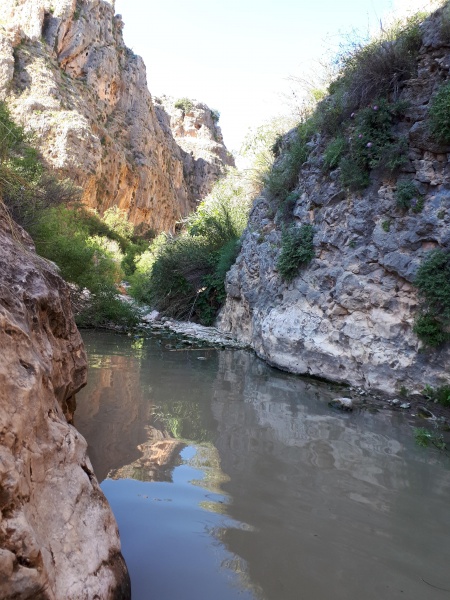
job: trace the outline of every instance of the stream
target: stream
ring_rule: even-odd
[[[83,331],[83,338],[88,352],[90,369],[87,387],[79,393],[75,424],[88,441],[92,465],[117,519],[122,541],[122,550],[130,572],[133,600],[442,600],[450,598],[450,460],[447,453],[420,447],[414,441],[411,418],[401,412],[358,410],[348,414],[330,408],[328,402],[343,392],[328,384],[297,377],[272,369],[249,352],[241,350],[181,350],[165,337],[136,338],[105,332]]]

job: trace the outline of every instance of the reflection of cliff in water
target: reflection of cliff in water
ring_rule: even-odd
[[[180,452],[187,445],[179,440],[171,438],[168,433],[149,426],[146,429],[149,440],[138,446],[138,450],[142,453],[142,456],[132,463],[109,472],[108,478],[115,479],[135,479],[141,481],[149,481],[172,482],[172,473],[174,468],[182,463]]]
[[[89,454],[97,477],[101,482],[111,469],[116,469],[137,459],[140,454],[138,446],[147,440],[146,425],[150,420],[153,410],[150,390],[143,390],[137,375],[140,369],[140,360],[131,354],[130,356],[115,354],[108,356],[97,355],[92,350],[89,358],[90,366],[88,387],[79,394],[77,410],[75,414],[75,425],[87,439],[89,446]]]
[[[250,524],[251,530],[224,529],[219,536],[231,551],[245,559],[251,580],[262,588],[267,600],[325,598],[342,599],[355,598],[391,600],[403,589],[408,600],[423,598],[422,564],[432,553],[437,569],[437,580],[444,584],[445,563],[441,549],[450,547],[442,529],[432,524],[433,501],[450,491],[449,473],[437,465],[434,470],[430,454],[411,459],[405,444],[414,452],[411,430],[406,424],[401,428],[392,415],[361,413],[349,415],[331,411],[327,403],[332,394],[326,388],[272,371],[247,353],[221,353],[213,401],[213,413],[218,422],[217,446],[223,471],[231,478],[223,487],[233,499],[228,512],[237,521]],[[434,538],[423,535],[423,522],[429,522]],[[417,519],[422,521],[420,529],[413,526]],[[392,432],[396,439],[390,438],[385,432]]]

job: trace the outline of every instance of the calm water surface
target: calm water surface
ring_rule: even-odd
[[[76,424],[88,440],[92,464],[118,520],[124,555],[131,573],[133,600],[435,600],[450,598],[450,463],[447,455],[415,445],[408,416],[381,411],[375,414],[364,411],[345,414],[331,410],[327,402],[337,394],[327,386],[278,372],[245,351],[174,351],[167,339],[138,339],[106,333],[83,332],[90,362],[89,385],[79,394]]]

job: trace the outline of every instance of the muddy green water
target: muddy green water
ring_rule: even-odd
[[[118,521],[124,555],[131,573],[133,600],[437,600],[450,598],[450,467],[448,455],[416,446],[408,417],[383,410],[375,414],[364,411],[345,414],[331,410],[327,402],[335,395],[327,385],[304,380],[272,369],[245,351],[171,351],[166,340],[142,340],[105,333],[83,332],[90,362],[89,385],[79,395],[75,424],[88,440],[93,466]]]

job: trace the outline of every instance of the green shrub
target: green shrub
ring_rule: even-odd
[[[345,138],[341,135],[330,141],[326,148],[324,152],[324,167],[327,169],[332,170],[338,167],[341,159],[347,147],[347,142]]]
[[[290,191],[294,188],[297,182],[301,166],[308,158],[310,150],[307,145],[316,131],[316,126],[315,121],[311,118],[300,124],[297,128],[294,139],[290,143],[286,149],[284,154],[280,161],[276,163],[268,174],[266,180],[266,184],[269,190],[273,195],[278,196],[288,195]]]
[[[188,98],[184,97],[179,99],[175,101],[174,106],[175,108],[180,109],[186,114],[190,112],[193,109],[194,105],[192,101]]]
[[[308,224],[304,224],[299,227],[293,225],[282,232],[281,252],[277,262],[277,268],[282,278],[288,282],[295,278],[298,273],[299,268],[309,263],[314,257],[314,248],[313,244],[314,230],[312,225]]]
[[[123,258],[121,262],[121,266],[123,270],[125,276],[131,276],[136,270],[136,259],[141,255],[147,250],[149,244],[147,240],[137,240],[134,242],[130,242],[126,247],[125,252]]]
[[[368,171],[349,158],[345,157],[340,162],[340,170],[341,168],[340,179],[342,185],[350,190],[355,191],[363,189],[369,185],[370,180]]]
[[[428,385],[427,385],[423,391],[424,395],[425,395],[431,400],[440,404],[444,406],[450,407],[450,384],[445,384],[435,389]]]
[[[214,123],[218,123],[220,119],[220,113],[219,111],[215,109],[211,109],[211,117],[214,122]]]
[[[421,300],[420,313],[416,320],[414,331],[426,345],[436,347],[449,340],[450,312],[450,253],[438,249],[431,252],[420,267],[414,282],[418,289]]]
[[[70,181],[60,181],[45,172],[42,161],[37,151],[32,145],[32,138],[27,135],[22,127],[15,124],[6,105],[0,101],[0,197],[13,219],[27,230],[37,218],[40,212],[47,207],[73,202],[79,198],[79,191]]]
[[[79,327],[101,327],[113,325],[117,325],[128,328],[136,326],[139,321],[139,314],[136,307],[119,299],[117,293],[115,286],[105,282],[96,285],[84,307],[75,317],[76,322]]]
[[[84,219],[84,211],[72,209],[60,206],[48,209],[42,212],[38,220],[31,229],[31,233],[35,242],[38,253],[57,264],[64,279],[81,287],[94,290],[99,283],[106,282],[112,285],[122,276],[118,262],[113,255],[114,251],[108,250],[105,246],[106,238],[91,235]]]
[[[193,307],[192,312],[196,314],[201,323],[208,325],[213,324],[220,308],[223,304],[226,298],[225,281],[226,274],[236,260],[240,247],[240,241],[237,239],[231,239],[218,251],[212,255],[211,260],[212,273],[206,275],[203,279],[203,283],[205,288],[199,295],[196,303]]]
[[[397,93],[401,82],[411,77],[414,73],[417,67],[418,52],[421,45],[421,37],[420,24],[427,15],[419,13],[405,21],[397,21],[387,31],[383,30],[379,36],[367,42],[355,42],[341,52],[336,61],[339,73],[338,82],[344,92],[344,114],[365,106],[372,102],[375,98],[386,95],[392,92]]]
[[[391,225],[391,221],[389,220],[384,220],[382,223],[382,228],[385,232],[389,232],[390,230]]]
[[[405,104],[401,102],[390,103],[385,99],[380,99],[372,105],[361,110],[353,115],[354,125],[348,128],[349,138],[348,151],[345,157],[340,161],[341,173],[341,181],[344,187],[354,190],[362,189],[368,185],[370,169],[379,168],[393,172],[407,160],[407,145],[406,140],[395,135],[393,131],[393,126],[405,109]]]
[[[277,213],[279,217],[282,222],[287,223],[292,220],[293,213],[296,203],[299,198],[299,194],[295,192],[291,192],[291,193],[287,195],[283,201],[281,201],[278,207]]]
[[[179,319],[188,319],[198,295],[205,288],[204,279],[211,271],[211,255],[214,249],[207,239],[199,236],[193,237],[185,234],[176,238],[168,236],[164,245],[159,248],[150,272],[148,302],[163,314]]]
[[[446,144],[450,144],[450,82],[441,86],[431,102],[429,113],[430,130],[435,139]]]
[[[246,224],[250,201],[249,191],[235,170],[231,170],[227,177],[215,185],[212,192],[186,221],[184,231],[178,236],[159,236],[148,250],[136,260],[136,271],[131,278],[132,287],[131,292],[134,297],[151,305],[165,315],[180,319],[192,319],[208,325],[213,322],[221,305],[225,299],[225,275],[236,258],[239,247],[239,239]]]
[[[441,321],[430,314],[426,313],[424,314],[420,314],[416,319],[413,329],[416,334],[422,342],[428,346],[433,347],[437,347],[448,341],[449,337],[448,334],[443,331]]]
[[[114,232],[120,239],[130,241],[134,233],[134,226],[128,219],[126,211],[117,206],[113,206],[105,211],[101,220],[109,229],[108,233]]]
[[[397,181],[397,186],[395,194],[396,203],[397,207],[403,209],[408,210],[411,206],[411,200],[418,197],[420,195],[417,188],[414,183],[410,180]]]
[[[343,122],[348,115],[346,108],[346,95],[345,88],[342,81],[338,80],[331,83],[328,89],[329,95],[318,103],[315,115],[316,117],[318,130],[323,134],[333,136],[340,133]]]

